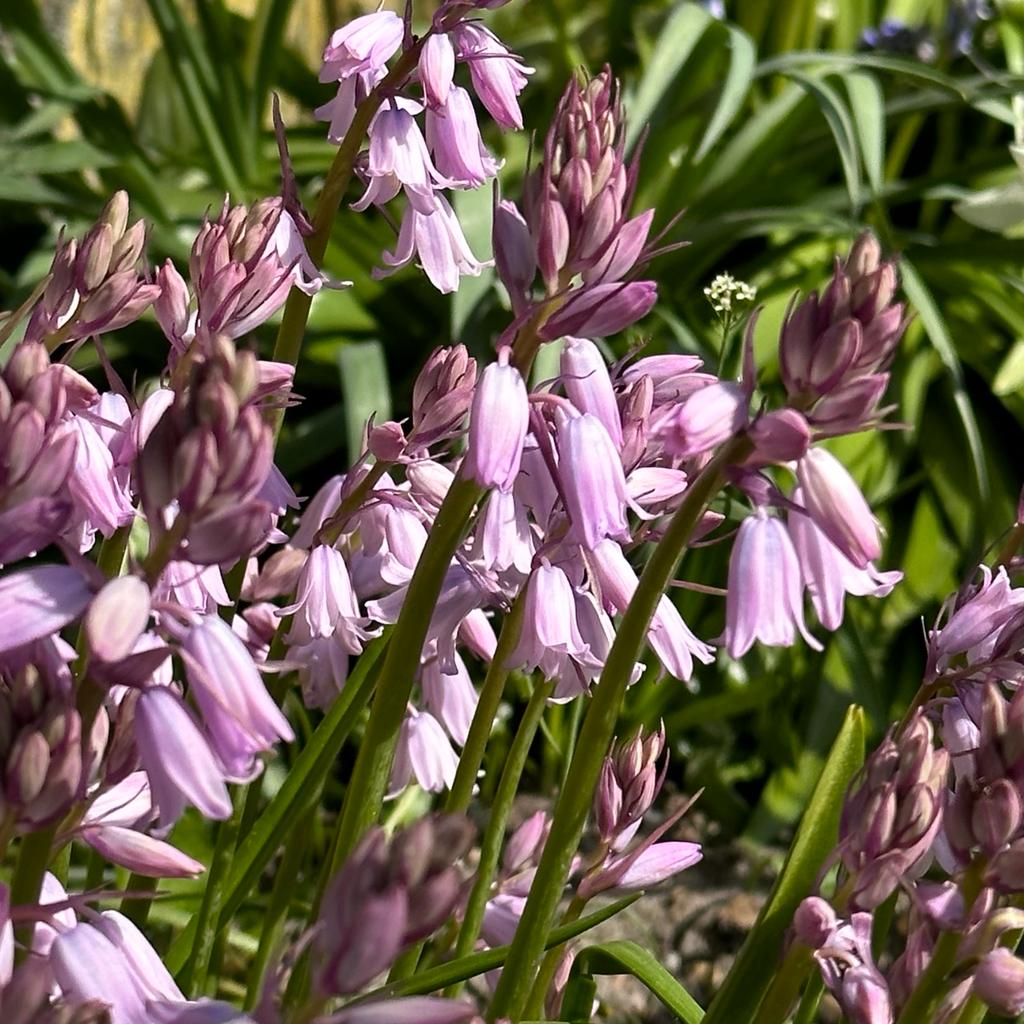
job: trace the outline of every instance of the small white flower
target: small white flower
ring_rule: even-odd
[[[715,277],[709,286],[705,287],[703,291],[716,314],[728,318],[739,305],[753,302],[756,297],[756,288],[748,283],[736,280],[730,273],[724,273]]]

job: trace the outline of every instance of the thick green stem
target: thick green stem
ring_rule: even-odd
[[[55,825],[24,836],[20,842],[17,862],[11,885],[11,905],[15,907],[37,904],[42,882],[51,857],[51,850],[57,827]],[[30,948],[35,922],[28,921],[18,926],[16,934],[19,944],[17,956],[20,961]]]
[[[313,262],[320,266],[325,255],[333,222],[352,177],[353,167],[373,117],[390,91],[397,87],[416,68],[422,39],[402,55],[392,70],[357,108],[352,122],[336,154],[323,185],[313,216],[314,231],[306,240],[306,248]],[[286,303],[273,354],[273,360],[296,365],[312,301],[311,297],[293,287]],[[275,412],[275,428],[279,429],[284,413],[283,408]]]
[[[707,506],[724,484],[726,467],[744,457],[750,450],[750,441],[742,434],[724,447],[693,482],[643,572],[636,591],[622,619],[584,720],[566,781],[555,810],[551,831],[525,908],[486,1019],[507,1018],[514,1022],[520,1020],[532,983],[537,964],[553,921],[573,856],[577,850],[605,753],[613,738],[620,707],[637,658],[644,645],[649,624],[694,529]]]
[[[787,952],[781,965],[772,980],[754,1018],[754,1024],[782,1024],[789,1019],[789,1015],[813,966],[812,952],[810,948],[799,943],[794,943]]]
[[[897,1020],[897,1024],[919,1024],[933,1019],[933,1012],[946,987],[950,973],[956,964],[957,955],[963,936],[959,931],[947,931],[942,933],[935,945],[929,964],[920,978]],[[973,906],[983,886],[984,863],[976,860],[965,872],[962,888],[965,909],[969,911]]]
[[[253,1009],[259,997],[268,963],[280,940],[292,899],[296,891],[296,884],[308,847],[317,808],[314,803],[289,835],[282,859],[277,869],[269,905],[264,916],[257,952],[250,968],[245,1003],[245,1010]]]
[[[508,819],[531,746],[553,686],[551,681],[545,681],[535,687],[521,720],[507,756],[482,841],[476,879],[468,901],[454,952],[455,959],[472,952],[480,931],[485,908],[499,863]],[[455,997],[463,985],[458,983],[448,988],[446,995]]]
[[[482,492],[475,482],[459,478],[452,484],[437,515],[409,585],[399,619],[394,628],[382,668],[368,724],[345,795],[331,867],[333,875],[368,828],[377,820],[386,790],[398,733],[408,705],[432,613],[440,595],[445,574],[462,538],[473,509]]]
[[[478,702],[460,758],[455,778],[444,808],[450,812],[464,812],[469,806],[477,776],[485,754],[487,744],[510,671],[506,664],[518,640],[521,622],[525,591],[521,591],[502,625],[495,651],[480,692]]]
[[[528,1019],[536,1020],[545,1019],[545,1004],[556,973],[566,953],[567,943],[561,943],[548,949],[542,961],[527,1001],[525,1015]],[[577,895],[571,901],[560,923],[561,927],[574,922],[581,917],[587,901]]]
[[[126,889],[134,895],[124,897],[121,901],[119,910],[141,928],[145,925],[152,907],[153,897],[159,884],[160,879],[131,873]],[[150,893],[145,897],[141,896],[142,893]]]
[[[796,1014],[793,1019],[793,1024],[812,1024],[816,1020],[817,1010],[824,993],[824,983],[819,972],[815,972],[805,989],[801,998]]]
[[[224,890],[236,844],[238,824],[244,798],[240,789],[235,793],[232,815],[220,824],[217,830],[217,838],[197,918],[195,945],[179,979],[179,984],[187,993],[190,989],[196,997],[204,994],[211,957],[219,929]]]

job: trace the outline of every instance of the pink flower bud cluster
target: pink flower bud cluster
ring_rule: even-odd
[[[980,569],[978,577],[947,603],[935,628],[929,631],[926,675],[914,709],[871,755],[847,792],[841,819],[839,843],[831,861],[839,866],[829,900],[817,895],[803,901],[793,921],[792,940],[814,950],[824,980],[851,1024],[911,1019],[916,1011],[935,1021],[956,1021],[973,997],[998,1016],[1015,1016],[1024,1008],[1024,964],[1006,945],[1008,934],[1024,925],[1024,917],[1017,905],[1024,890],[1024,710],[1019,683],[1024,640],[1020,627],[1020,591],[1012,585],[1012,565]],[[890,934],[900,936],[890,957],[876,959],[871,950],[872,913],[901,892],[909,898],[905,921]]]
[[[75,342],[120,328],[138,319],[160,294],[160,285],[152,282],[139,266],[146,242],[146,225],[140,220],[129,226],[129,199],[125,192],[119,191],[108,202],[99,220],[82,238],[59,241],[44,291],[31,313],[25,332],[25,340],[46,342],[50,348],[62,342]]]

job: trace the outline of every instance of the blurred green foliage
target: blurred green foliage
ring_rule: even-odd
[[[706,787],[701,807],[726,830],[768,840],[799,815],[849,703],[863,704],[876,735],[915,688],[922,665],[921,627],[1011,522],[1024,472],[1024,183],[1016,143],[1024,143],[1024,4],[997,3],[964,54],[942,41],[954,5],[937,0],[732,1],[722,22],[700,4],[665,0],[516,0],[489,16],[496,31],[537,70],[524,98],[527,124],[541,136],[568,74],[610,62],[623,79],[633,146],[644,140],[637,206],[655,206],[660,226],[686,211],[668,237],[692,242],[655,264],[661,297],[653,314],[618,349],[648,341],[652,351],[685,350],[716,358],[719,330],[701,289],[722,270],[758,287],[757,348],[766,392],[775,386],[774,344],[791,294],[819,286],[852,238],[868,225],[902,261],[904,289],[917,314],[893,368],[894,430],[849,437],[838,445],[890,532],[884,566],[903,568],[907,579],[888,601],[856,601],[824,652],[755,650],[741,666],[723,662],[700,674],[690,695],[674,682],[643,681],[630,694],[626,722],[665,719],[689,788]],[[112,189],[128,188],[138,213],[152,221],[151,258],[184,261],[203,212],[220,205],[225,192],[246,201],[278,190],[277,152],[267,118],[272,90],[305,113],[287,125],[292,154],[306,196],[313,198],[333,153],[309,111],[331,95],[299,55],[279,43],[293,8],[290,0],[261,0],[251,20],[233,13],[220,1],[146,0],[162,42],[150,65],[137,109],[127,110],[75,71],[30,0],[0,4],[0,305],[16,305],[45,271],[59,228],[76,232],[95,217]],[[354,280],[354,289],[317,298],[297,382],[306,402],[290,412],[279,454],[282,468],[307,494],[329,473],[342,471],[364,418],[372,410],[404,414],[416,370],[431,347],[458,338],[482,355],[508,314],[491,276],[466,281],[454,300],[441,299],[411,270],[379,283],[369,273],[394,231],[383,217],[341,214],[326,261],[332,274]],[[931,27],[938,42],[928,59],[857,47],[863,32],[888,17]],[[161,370],[165,346],[152,320],[120,334],[109,352],[122,374],[143,378]],[[679,604],[698,634],[714,637],[722,627],[722,601],[680,589]],[[506,162],[502,188],[512,198],[527,162],[530,136],[489,138]],[[488,251],[489,194],[461,195],[460,211],[477,254]],[[688,579],[724,581],[725,546],[695,549],[683,564]],[[571,717],[555,709],[545,730],[556,752],[539,760],[535,784],[557,779],[557,742]],[[269,352],[273,322],[254,340]]]

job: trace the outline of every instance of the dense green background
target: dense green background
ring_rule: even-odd
[[[797,815],[849,702],[863,703],[876,734],[913,690],[921,668],[921,626],[1012,520],[1021,479],[1024,365],[1024,244],[1015,228],[1024,220],[1024,183],[1012,156],[1015,90],[1024,88],[1024,5],[999,4],[966,56],[939,42],[933,61],[857,49],[861,30],[889,16],[932,26],[940,38],[950,4],[743,0],[727,4],[729,21],[717,22],[699,4],[646,0],[515,0],[487,19],[537,71],[524,99],[528,126],[541,136],[568,74],[610,61],[624,80],[633,141],[650,123],[637,206],[656,205],[658,225],[686,210],[672,237],[693,242],[655,265],[662,291],[655,312],[616,347],[648,339],[655,350],[714,351],[718,330],[701,289],[720,270],[756,284],[765,307],[756,335],[765,389],[774,389],[776,329],[791,293],[820,285],[834,257],[865,224],[904,260],[904,284],[918,314],[894,366],[892,396],[905,429],[852,437],[838,445],[890,531],[884,567],[902,567],[908,578],[888,602],[857,601],[821,656],[804,650],[752,652],[742,666],[722,664],[699,674],[692,695],[675,682],[643,683],[630,695],[629,716],[650,722],[663,715],[686,766],[685,787],[707,786],[701,806],[729,832],[770,840]],[[170,0],[146,0],[162,39],[136,109],[126,109],[75,71],[29,0],[0,6],[0,306],[13,307],[45,270],[59,226],[81,231],[115,187],[130,189],[137,212],[153,222],[151,258],[184,261],[198,221],[225,194],[250,199],[277,191],[276,152],[267,122],[270,90],[280,91],[290,111],[289,135],[300,178],[311,200],[333,153],[308,111],[331,95],[302,57],[278,43],[293,8],[289,0],[263,0],[251,21],[210,0],[193,7]],[[307,402],[290,413],[280,452],[281,467],[307,493],[328,474],[342,469],[369,411],[404,413],[415,370],[431,347],[458,338],[482,355],[507,314],[490,277],[466,281],[455,300],[441,298],[411,269],[380,283],[369,272],[392,234],[383,217],[345,212],[337,221],[327,269],[357,283],[351,291],[322,296],[315,306],[297,385]],[[109,343],[117,367],[128,376],[158,374],[166,348],[150,318]],[[716,636],[722,626],[722,602],[683,591],[680,605],[701,636]],[[490,142],[507,159],[502,188],[516,197],[530,137],[493,134]],[[460,196],[460,210],[479,255],[486,252],[490,194]],[[683,573],[710,584],[723,582],[725,551],[710,547],[689,555]],[[554,779],[558,757],[551,746],[532,782]],[[275,329],[269,323],[257,339],[269,351]],[[557,741],[560,711],[548,723]]]

